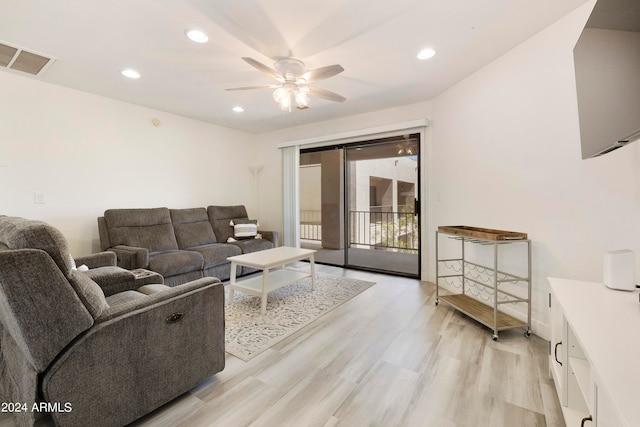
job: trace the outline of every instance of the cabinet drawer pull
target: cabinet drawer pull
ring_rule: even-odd
[[[554,353],[555,361],[561,366],[562,366],[562,362],[558,360],[557,352],[558,348],[562,343],[562,341],[559,341],[561,342],[556,343],[554,349]]]
[[[581,422],[581,427],[584,427],[585,426],[585,422],[588,421],[592,421],[592,417],[590,414],[590,416],[583,418]]]

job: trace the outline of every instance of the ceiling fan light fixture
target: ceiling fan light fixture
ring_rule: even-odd
[[[310,98],[308,94],[310,89],[306,87],[301,87],[291,83],[287,83],[279,87],[273,92],[273,98],[278,104],[281,110],[290,112],[294,101],[298,109],[304,109],[309,108]]]
[[[304,90],[303,88],[299,88],[296,90],[295,97],[297,106],[299,109],[303,109],[308,108],[310,100],[308,93],[307,95],[308,90]]]
[[[282,97],[279,103],[280,108],[284,111],[289,112],[291,111],[291,105],[292,103],[290,94],[285,95],[287,96]]]
[[[287,96],[287,92],[285,88],[281,86],[276,89],[273,93],[273,98],[276,102],[281,103],[282,99],[286,97]]]
[[[208,40],[208,36],[203,32],[199,30],[191,29],[193,30],[186,30],[185,33],[188,38],[193,41],[197,43],[206,43]]]
[[[292,92],[290,88],[285,86],[279,86],[273,93],[273,99],[278,103],[281,110],[286,111],[291,111],[292,97]]]
[[[343,102],[347,99],[338,94],[322,88],[305,86],[309,83],[330,78],[344,71],[343,67],[338,64],[316,68],[305,72],[305,64],[300,60],[293,58],[282,58],[275,61],[274,69],[250,57],[242,57],[242,60],[251,66],[277,80],[280,84],[274,85],[264,85],[239,87],[225,89],[231,91],[270,88],[276,88],[272,93],[272,97],[283,111],[290,112],[293,104],[300,110],[309,108],[311,95],[335,102]]]

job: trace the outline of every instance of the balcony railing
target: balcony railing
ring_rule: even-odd
[[[414,213],[409,211],[414,206],[399,208],[405,212],[387,211],[386,207],[373,207],[368,211],[349,211],[350,245],[368,246],[373,249],[390,249],[403,252],[417,253],[419,245],[418,218]],[[302,240],[322,240],[322,223],[320,211],[301,211],[300,218],[300,234]]]
[[[300,210],[300,238],[304,240],[312,240],[321,241],[322,239],[321,211],[311,210]]]

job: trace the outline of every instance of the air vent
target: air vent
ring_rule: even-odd
[[[37,53],[26,50],[17,46],[13,46],[4,42],[0,42],[0,66],[34,75],[38,75],[56,60],[54,58],[45,56]]]

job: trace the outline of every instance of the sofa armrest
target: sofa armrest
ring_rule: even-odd
[[[91,328],[76,340],[47,370],[42,379],[42,392],[47,402],[69,402],[73,411],[52,413],[54,420],[59,425],[105,425],[105,419],[111,425],[125,425],[187,391],[225,367],[224,342],[224,286],[214,279],[196,281],[145,297],[146,303],[138,307],[129,306]],[[144,393],[144,399],[140,399],[140,393]]]
[[[147,268],[149,265],[149,252],[147,248],[136,247],[124,245],[117,245],[107,249],[117,254],[117,265],[122,268],[129,270],[140,268]]]
[[[279,236],[277,231],[262,231],[258,230],[258,233],[261,234],[263,239],[270,241],[274,244],[274,248],[279,246]]]
[[[75,258],[76,265],[80,266],[84,264],[90,269],[102,267],[113,266],[117,266],[117,256],[114,252],[108,251],[101,252],[78,257]]]

